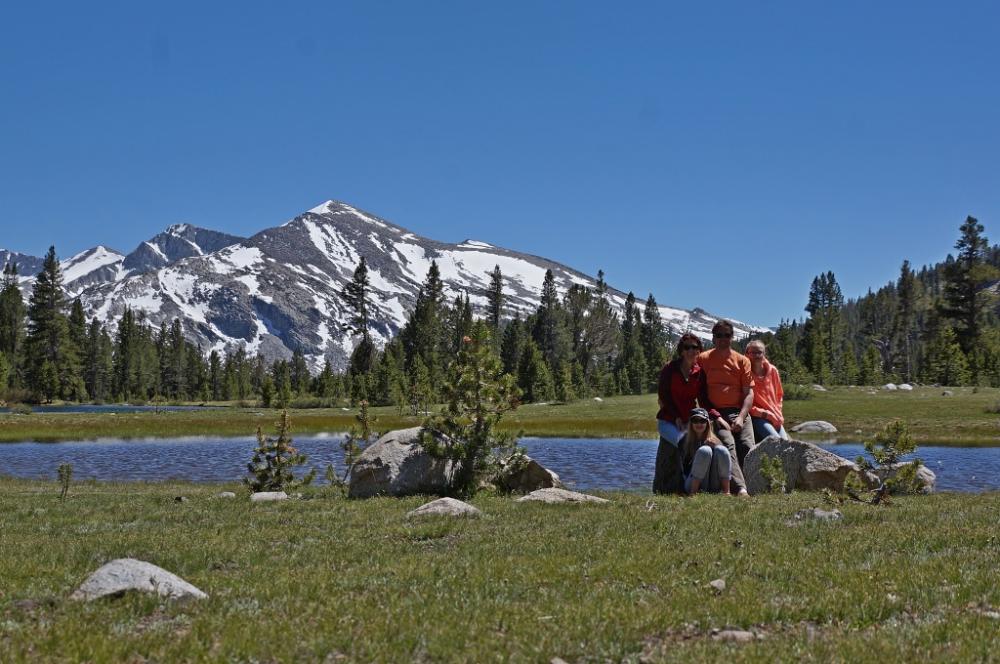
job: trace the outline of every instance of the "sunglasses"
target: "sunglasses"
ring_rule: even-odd
[[[733,333],[713,333],[713,337],[716,338],[724,338],[728,339],[733,337]]]
[[[702,425],[708,424],[708,421],[700,418],[692,418],[691,421],[692,424],[695,425],[701,424]]]
[[[701,346],[686,344],[681,346],[681,350],[683,351],[694,350],[701,350]]]

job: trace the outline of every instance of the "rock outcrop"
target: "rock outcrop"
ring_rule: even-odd
[[[769,436],[747,454],[743,467],[748,490],[752,494],[768,491],[768,482],[761,472],[761,460],[766,457],[777,458],[781,460],[786,476],[786,489],[791,490],[817,490],[828,489],[840,492],[848,475],[858,473],[867,486],[877,486],[878,482],[877,478],[861,472],[856,464],[833,453],[807,442],[792,440],[782,440],[775,436]]]
[[[170,572],[150,563],[134,559],[126,558],[113,560],[101,567],[88,577],[84,582],[69,598],[75,600],[93,600],[101,597],[118,595],[131,590],[156,594],[162,597],[173,599],[203,599],[208,597],[204,592]]]
[[[453,464],[449,461],[432,457],[419,443],[422,427],[415,427],[387,432],[361,454],[350,475],[348,495],[353,498],[366,498],[379,495],[402,496],[421,494],[441,494],[447,490],[453,471]]]
[[[502,489],[515,493],[529,493],[538,489],[549,488],[562,488],[563,484],[556,473],[546,468],[530,457],[524,456],[519,468],[515,472],[505,473],[505,464],[501,461]]]

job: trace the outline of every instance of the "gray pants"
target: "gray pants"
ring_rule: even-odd
[[[685,492],[690,493],[692,479],[700,480],[700,491],[719,493],[722,489],[722,481],[731,479],[732,463],[728,449],[720,445],[713,446],[709,445],[703,445],[696,450],[692,461],[691,472],[685,479]]]
[[[731,492],[735,494],[746,488],[746,482],[742,471],[742,467],[747,453],[755,447],[753,429],[749,418],[748,418],[742,429],[736,436],[730,431],[716,427],[716,434],[729,450],[732,460],[732,481]],[[723,417],[735,416],[739,413],[739,409],[735,408],[718,409]]]

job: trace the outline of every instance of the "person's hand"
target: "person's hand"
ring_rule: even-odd
[[[769,420],[773,419],[773,413],[769,410],[765,409],[761,409],[760,413],[757,417],[765,418]]]
[[[737,416],[738,417],[734,418],[731,424],[731,429],[733,433],[740,433],[743,427],[743,420]]]

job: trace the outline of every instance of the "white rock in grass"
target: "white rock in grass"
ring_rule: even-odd
[[[889,391],[894,391],[898,389],[896,385],[892,383],[888,383],[883,386],[882,389]]]
[[[407,514],[407,518],[415,518],[427,516],[475,517],[482,514],[480,510],[473,506],[460,500],[448,497],[444,497],[425,504],[411,511]]]
[[[838,433],[836,427],[828,422],[819,420],[803,422],[791,428],[792,432],[801,433]]]
[[[603,498],[559,488],[543,488],[517,499],[516,502],[525,502],[534,501],[548,503],[608,503],[609,501]]]
[[[743,630],[722,630],[712,634],[712,639],[719,641],[727,641],[739,643],[746,643],[754,641],[757,638],[755,634],[751,632]]]
[[[153,564],[135,559],[126,558],[113,560],[96,570],[69,598],[75,600],[92,600],[111,595],[118,595],[130,590],[153,593],[165,598],[176,599],[204,599],[208,597],[204,592],[177,576]]]
[[[911,391],[914,389],[912,385],[905,383],[901,384],[900,384],[896,387],[900,390],[905,391]]]
[[[228,491],[224,491],[217,494],[216,495],[217,498],[232,499],[236,497],[236,493]]]
[[[275,492],[259,492],[253,493],[250,497],[251,502],[267,502],[288,500],[288,495],[283,491],[279,491]]]

